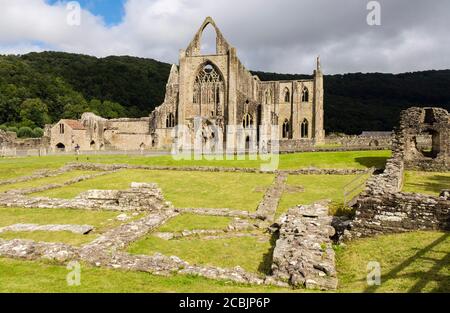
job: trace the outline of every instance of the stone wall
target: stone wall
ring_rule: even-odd
[[[363,196],[358,203],[361,208],[357,210],[355,219],[353,223],[352,230],[356,236],[367,236],[386,233],[395,233],[418,230],[441,230],[450,231],[450,200],[443,198],[425,195],[410,193],[399,192],[397,193],[388,193],[378,196]]]
[[[401,116],[400,127],[396,129],[392,144],[392,157],[387,162],[383,173],[373,175],[366,184],[365,190],[359,197],[356,204],[356,215],[351,228],[353,233],[357,236],[368,236],[377,234],[401,232],[417,230],[450,230],[450,202],[444,190],[440,197],[411,193],[401,192],[403,181],[403,169],[437,170],[441,171],[446,169],[447,139],[438,141],[439,146],[432,148],[440,151],[436,158],[427,157],[417,151],[416,138],[425,129],[439,129],[441,134],[447,131],[448,123],[446,111],[438,108],[411,108],[402,112]]]
[[[272,265],[273,277],[284,281],[288,281],[293,287],[305,287],[311,289],[336,289],[338,281],[335,266],[335,256],[330,237],[334,235],[334,229],[331,225],[332,217],[328,216],[328,208],[319,204],[315,204],[310,206],[299,206],[289,209],[288,213],[283,215],[278,226],[279,230],[279,238],[276,242],[273,254],[273,263]]]

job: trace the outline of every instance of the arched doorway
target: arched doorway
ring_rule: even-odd
[[[57,149],[63,151],[65,150],[65,145],[62,143],[58,143],[56,146]]]

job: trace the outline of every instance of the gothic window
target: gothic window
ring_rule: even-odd
[[[223,92],[224,86],[223,80],[217,69],[211,64],[206,64],[199,72],[196,77],[193,88],[193,103],[203,104],[207,105],[218,106],[221,100],[221,93]]]
[[[307,120],[308,119],[304,119],[302,123],[301,124],[301,138],[308,138],[309,136],[309,124]]]
[[[169,113],[166,118],[166,128],[171,128],[175,127],[175,119],[173,113]]]
[[[309,92],[307,87],[304,87],[302,91],[302,102],[309,102]]]
[[[282,134],[282,138],[289,138],[290,130],[290,124],[288,120],[286,119],[283,124]]]
[[[267,90],[265,93],[265,104],[271,104],[271,94],[270,90]]]
[[[286,87],[284,90],[284,102],[289,103],[290,101],[290,92],[288,88]]]
[[[251,115],[247,113],[247,114],[244,115],[243,122],[243,128],[249,128],[253,127],[253,119],[252,115]]]

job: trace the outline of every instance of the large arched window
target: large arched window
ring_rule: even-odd
[[[251,115],[247,113],[247,114],[244,115],[243,120],[243,128],[252,128],[253,126],[253,119],[252,115]]]
[[[206,105],[205,111],[213,111],[220,115],[220,108],[221,98],[224,91],[224,83],[222,77],[219,72],[217,68],[211,64],[207,63],[200,69],[196,77],[193,88],[193,103],[197,104]]]
[[[307,87],[303,87],[302,94],[302,102],[309,102],[309,91]]]
[[[290,90],[286,87],[284,90],[284,102],[289,103],[290,101]]]
[[[290,124],[288,120],[286,119],[283,124],[282,134],[282,138],[289,138],[290,130]]]
[[[166,118],[166,128],[171,128],[175,127],[175,119],[173,113],[169,113]]]
[[[302,123],[301,124],[301,138],[308,138],[309,136],[309,121],[308,123],[307,119],[304,119]]]

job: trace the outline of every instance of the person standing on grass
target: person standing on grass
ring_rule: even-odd
[[[75,149],[76,155],[79,155],[80,151],[80,146],[77,144],[75,147]]]

